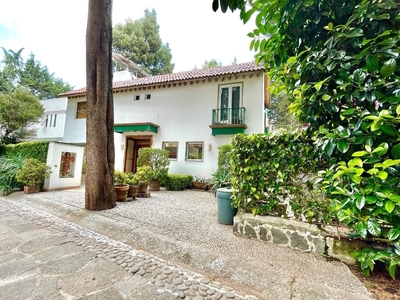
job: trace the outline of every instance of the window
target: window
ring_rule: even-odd
[[[77,105],[77,109],[76,118],[78,119],[82,119],[86,118],[86,102],[78,102]]]
[[[151,94],[146,94],[145,97],[146,100],[150,100],[151,98]]]
[[[202,142],[187,142],[186,145],[186,160],[191,161],[202,161],[203,159],[203,153],[204,143]]]
[[[75,169],[75,163],[76,153],[66,152],[62,152],[61,155],[59,178],[72,178],[74,177]]]
[[[135,95],[134,99],[135,101],[139,101],[140,99],[140,95]]]
[[[53,115],[48,115],[46,116],[45,127],[56,127],[57,114]]]
[[[169,151],[169,159],[172,160],[177,160],[178,148],[178,142],[163,142],[162,145],[162,149],[165,150]]]
[[[219,118],[222,123],[232,123],[236,124],[244,120],[238,120],[241,118],[239,109],[242,103],[242,83],[234,83],[236,84],[225,85],[219,86],[219,104],[220,114]]]

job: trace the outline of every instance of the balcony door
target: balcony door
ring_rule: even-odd
[[[242,101],[242,83],[237,84],[224,85],[220,86],[219,98],[220,118],[220,122],[228,124],[240,124],[241,120],[240,119],[239,109],[241,105]]]

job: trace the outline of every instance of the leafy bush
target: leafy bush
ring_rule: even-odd
[[[140,167],[139,168],[138,166],[137,171],[134,176],[136,178],[133,180],[137,181],[141,181],[148,182],[154,178],[155,178],[154,175],[153,171],[150,166],[146,165]]]
[[[150,180],[155,180],[164,181],[166,176],[167,176],[170,162],[169,159],[169,153],[168,151],[156,148],[141,148],[138,152],[137,166],[139,167],[148,166],[153,170]]]
[[[193,176],[189,175],[177,174],[168,174],[165,181],[165,188],[168,190],[175,190],[173,191],[183,190],[187,188],[191,185],[191,183],[193,180]]]
[[[230,188],[231,186],[231,172],[229,168],[223,167],[225,168],[218,168],[215,172],[211,174],[211,177],[208,182],[211,186],[210,190],[216,197],[217,189],[222,188]]]
[[[234,206],[244,211],[262,215],[273,215],[280,216],[286,214],[285,200],[290,200],[290,205],[297,217],[301,217],[305,213],[309,216],[315,217],[320,216],[326,220],[330,219],[318,204],[310,202],[317,201],[309,198],[317,172],[327,164],[327,158],[320,155],[314,144],[314,140],[305,132],[297,133],[290,133],[283,130],[274,134],[238,135],[232,139],[232,183],[233,193],[232,202]],[[303,211],[304,206],[308,207],[308,211]]]
[[[17,180],[27,186],[39,186],[43,183],[44,179],[49,177],[50,173],[50,168],[44,163],[36,159],[32,158],[26,158],[23,163],[22,168],[18,172],[16,178]]]
[[[230,169],[231,166],[230,161],[230,154],[232,150],[232,145],[230,144],[223,144],[218,147],[218,151],[217,168],[220,169]]]
[[[2,148],[2,155],[9,157],[15,155],[21,155],[25,157],[37,159],[42,162],[46,162],[49,142],[47,141],[32,141],[30,142],[25,142],[16,144],[4,145]]]
[[[0,156],[0,193],[4,195],[10,194],[13,190],[18,189],[22,189],[22,183],[18,182],[16,177],[18,172],[22,168],[24,161],[26,157],[21,154],[16,155],[7,156]]]
[[[123,172],[118,170],[114,170],[114,184],[117,186],[123,186],[127,184],[126,182],[127,178],[127,174]]]
[[[400,186],[399,182],[400,168],[400,92],[399,88],[400,68],[400,1],[384,0],[357,1],[315,0],[295,3],[286,1],[253,1],[245,6],[243,1],[225,0],[231,9],[241,9],[241,18],[247,22],[254,13],[257,27],[249,36],[254,38],[250,46],[257,52],[256,62],[263,61],[269,69],[269,76],[275,84],[274,90],[285,89],[291,98],[290,110],[298,116],[301,122],[309,124],[311,130],[319,134],[318,144],[336,163],[325,172],[324,188],[327,196],[332,200],[332,207],[339,219],[355,231],[355,236],[366,239],[386,239],[390,246],[386,249],[365,249],[355,253],[365,274],[373,270],[375,260],[384,261],[393,279],[400,264]]]
[[[139,178],[133,173],[132,172],[128,172],[127,174],[126,172],[126,184],[131,185],[138,185],[139,183]]]

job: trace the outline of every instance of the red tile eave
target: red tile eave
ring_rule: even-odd
[[[161,75],[139,78],[131,80],[114,82],[113,85],[113,91],[117,91],[122,89],[155,85],[181,82],[186,81],[204,79],[209,79],[223,76],[236,75],[247,73],[253,73],[263,71],[265,70],[263,66],[257,66],[252,62],[250,63],[246,63],[209,69],[201,69]],[[57,96],[58,97],[83,97],[86,93],[86,87],[83,88],[67,92],[66,92]]]

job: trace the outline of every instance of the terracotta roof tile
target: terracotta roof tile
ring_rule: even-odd
[[[209,78],[225,75],[229,75],[264,70],[264,66],[262,65],[256,66],[253,62],[244,63],[232,65],[206,69],[200,69],[169,74],[159,75],[146,77],[123,81],[113,82],[113,89],[118,89],[141,86],[181,81],[194,79]],[[79,89],[70,91],[58,95],[58,97],[73,96],[84,95],[86,92],[86,87]]]

